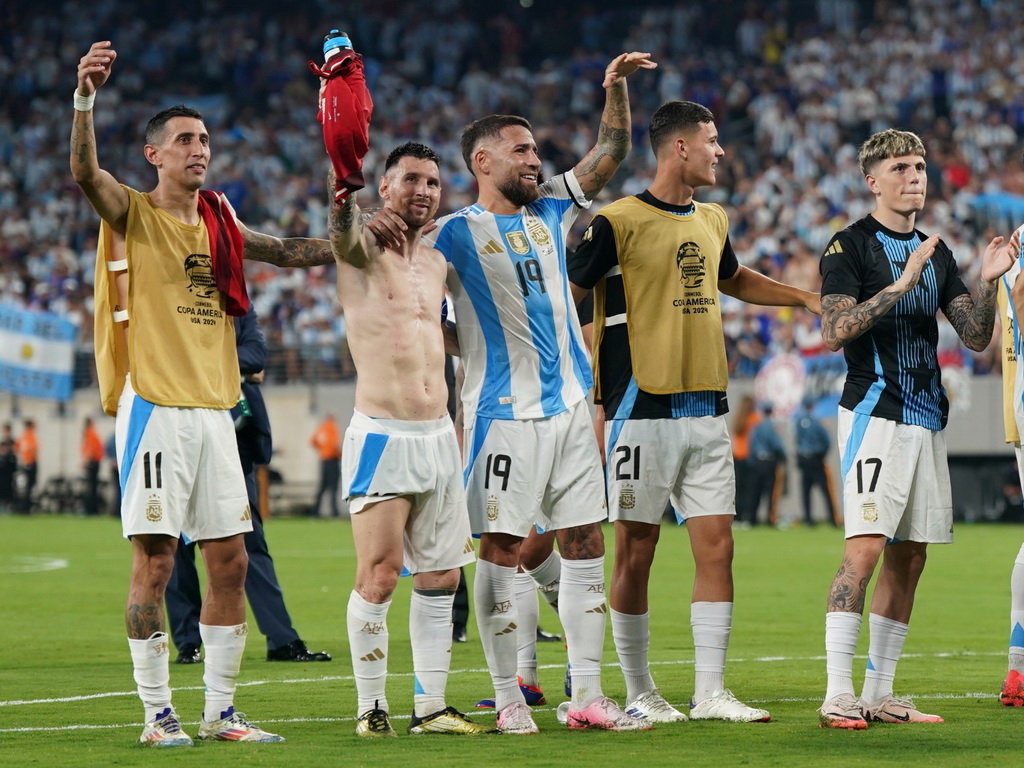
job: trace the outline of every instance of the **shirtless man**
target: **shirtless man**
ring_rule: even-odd
[[[361,225],[354,194],[330,210],[330,237],[338,265],[337,291],[347,321],[349,345],[357,371],[355,410],[345,436],[342,473],[343,494],[348,501],[357,560],[356,583],[348,604],[347,622],[358,701],[357,734],[370,737],[396,735],[389,721],[385,687],[388,653],[387,613],[403,564],[413,573],[410,625],[415,683],[415,708],[408,732],[475,734],[489,731],[445,703],[452,639],[451,611],[461,567],[474,560],[456,433],[447,409],[448,392],[444,374],[445,342],[439,317],[447,268],[443,255],[419,242],[423,226],[435,216],[440,196],[439,155],[422,144],[406,143],[391,151],[378,187],[381,200],[407,225],[405,243],[394,249],[379,247],[373,234]]]

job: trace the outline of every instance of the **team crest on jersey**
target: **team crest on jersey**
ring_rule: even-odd
[[[862,518],[864,522],[872,523],[878,521],[878,510],[877,505],[873,499],[870,499],[862,503],[861,510]]]
[[[705,259],[698,244],[692,241],[688,241],[679,246],[676,258],[676,265],[680,273],[680,280],[687,289],[698,288],[702,286],[705,276]]]
[[[488,521],[493,522],[499,517],[499,505],[497,497],[493,495],[490,495],[487,500],[486,513]]]
[[[546,225],[541,219],[533,217],[528,217],[526,221],[527,230],[538,247],[545,247],[551,243],[551,238],[550,233]]]
[[[162,518],[162,506],[160,496],[156,494],[151,494],[148,500],[146,508],[146,517],[149,522],[159,522]]]
[[[620,491],[619,502],[620,509],[630,510],[634,508],[636,500],[633,486],[625,483]]]
[[[184,261],[184,270],[190,282],[189,292],[195,292],[197,297],[206,299],[214,296],[216,289],[215,281],[213,273],[211,256],[200,254],[190,254]]]
[[[523,231],[514,231],[506,234],[505,238],[508,243],[511,250],[518,255],[525,255],[529,253],[531,249],[529,240]]]

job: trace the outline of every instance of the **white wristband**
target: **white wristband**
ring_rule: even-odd
[[[88,96],[82,97],[76,89],[74,96],[74,110],[84,112],[92,111],[96,96],[95,92]]]

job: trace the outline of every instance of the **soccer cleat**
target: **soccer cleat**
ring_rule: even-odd
[[[568,714],[571,702],[567,701],[559,704],[556,709],[556,720],[561,724],[565,725],[568,721]]]
[[[515,702],[508,705],[497,714],[497,730],[503,734],[524,735],[540,733],[532,717],[529,707],[521,702]]]
[[[722,720],[736,722],[768,722],[772,718],[767,710],[751,707],[741,702],[727,689],[722,689],[710,697],[700,702],[690,702],[690,720]]]
[[[670,705],[657,688],[639,696],[626,706],[625,712],[632,717],[658,723],[681,722],[687,721],[687,716]]]
[[[536,632],[536,638],[537,642],[562,642],[563,638],[559,635],[552,633],[548,633],[538,626]]]
[[[161,748],[193,746],[193,740],[181,730],[180,723],[174,710],[168,707],[157,714],[152,721],[146,723],[139,740],[144,745]]]
[[[860,700],[850,693],[841,693],[824,702],[819,711],[819,727],[828,728],[854,730],[863,730],[869,728],[863,712]]]
[[[202,721],[198,733],[198,739],[210,741],[229,741],[259,743],[285,742],[282,736],[267,732],[258,727],[247,722],[244,715],[235,711],[233,706],[221,713],[221,718],[212,722]]]
[[[408,731],[411,734],[422,734],[439,733],[469,735],[475,735],[487,733],[498,733],[495,729],[472,722],[468,717],[449,706],[444,709],[421,718],[413,713]]]
[[[397,733],[390,724],[388,713],[381,709],[375,707],[358,718],[356,728],[356,735],[368,738],[380,738],[397,737]]]
[[[192,664],[201,663],[202,660],[199,646],[188,644],[182,646],[174,663],[181,664]]]
[[[649,721],[636,718],[623,711],[614,701],[607,697],[600,697],[581,710],[575,710],[571,703],[566,712],[568,729],[594,729],[618,731],[650,730],[653,726]]]
[[[527,705],[532,706],[541,706],[547,703],[542,690],[538,687],[523,684],[522,677],[517,677],[520,689]],[[495,699],[486,699],[478,701],[476,708],[480,709],[493,709],[495,706]]]
[[[1014,670],[1010,670],[1002,686],[1000,696],[1000,700],[1003,706],[1010,707],[1019,707],[1024,706],[1024,675]]]
[[[298,639],[284,646],[267,651],[267,661],[295,661],[302,662],[325,661],[331,661],[333,657],[328,653],[323,651],[319,652],[310,651],[302,639]]]
[[[891,723],[941,723],[945,720],[940,716],[923,713],[916,709],[912,700],[908,698],[899,698],[889,695],[871,704],[863,703],[862,710],[864,719],[870,722]]]

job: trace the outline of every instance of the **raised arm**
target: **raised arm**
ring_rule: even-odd
[[[80,60],[78,68],[78,83],[75,93],[75,108],[70,143],[70,165],[72,176],[99,215],[118,233],[124,234],[126,225],[129,202],[128,194],[111,174],[101,169],[98,162],[97,145],[93,120],[93,104],[97,91],[108,79],[117,54],[111,47],[111,41],[95,42]]]
[[[267,263],[284,268],[306,268],[334,263],[334,256],[329,241],[310,238],[280,238],[252,231],[239,222],[239,228],[243,238],[244,248],[244,258]]]
[[[367,265],[376,246],[367,245],[367,231],[364,225],[361,211],[355,201],[356,193],[349,194],[341,205],[334,203],[332,191],[329,206],[329,217],[328,224],[330,243],[334,258],[361,269]],[[335,174],[333,168],[329,171],[328,188],[333,191],[335,187]]]
[[[649,53],[632,52],[619,55],[607,67],[603,86],[606,90],[606,100],[598,133],[597,143],[573,170],[587,199],[592,201],[609,181],[630,150],[631,144],[631,119],[628,95],[625,78],[639,68],[652,69],[658,65],[651,61]]]
[[[837,351],[867,331],[896,304],[898,300],[918,283],[925,263],[933,254],[939,239],[939,235],[933,235],[926,240],[908,257],[904,271],[898,280],[862,303],[857,303],[856,297],[840,294],[830,294],[821,298],[822,317],[821,330],[824,343],[829,350]]]
[[[1016,261],[1020,246],[1020,234],[1017,230],[1002,247],[1003,237],[997,237],[990,241],[984,253],[978,286],[978,295],[976,300],[968,293],[961,294],[950,301],[942,310],[965,345],[970,349],[977,352],[984,350],[991,343],[992,336],[998,280]]]

